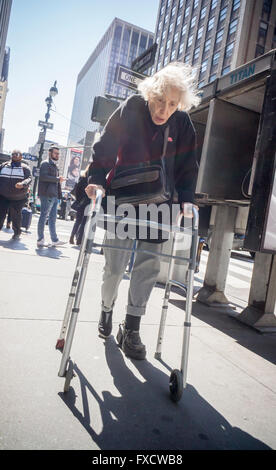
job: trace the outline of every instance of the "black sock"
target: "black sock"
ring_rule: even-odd
[[[139,331],[141,318],[140,316],[135,316],[127,314],[126,313],[125,324],[126,329],[135,330],[135,331]]]

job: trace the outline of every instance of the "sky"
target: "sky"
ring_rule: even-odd
[[[38,121],[45,119],[46,107],[45,100],[54,81],[57,80],[58,95],[54,99],[50,120],[54,125],[53,131],[47,130],[47,139],[55,141],[62,145],[66,145],[74,97],[77,75],[115,17],[154,32],[159,4],[159,0],[47,0],[13,0],[8,33],[6,45],[10,47],[11,51],[8,82],[8,93],[6,102],[3,126],[5,130],[4,143],[4,152],[11,152],[13,148],[18,148],[23,152],[28,152],[29,148],[37,142],[39,132]]]

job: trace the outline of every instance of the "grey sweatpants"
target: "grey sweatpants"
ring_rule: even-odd
[[[126,313],[135,316],[140,316],[145,315],[146,305],[157,278],[160,268],[160,261],[159,256],[147,253],[136,253],[132,270],[128,294],[128,304],[126,307]],[[118,294],[118,289],[131,255],[132,251],[127,251],[104,247],[105,262],[102,289],[102,310],[106,312],[112,310]],[[132,248],[133,244],[133,240],[122,240],[118,238],[109,239],[106,234],[104,244],[119,247]],[[148,250],[157,253],[161,253],[162,244],[158,243],[150,243],[138,240],[136,247],[139,249]]]

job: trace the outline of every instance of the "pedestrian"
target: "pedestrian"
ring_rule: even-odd
[[[28,165],[22,161],[22,152],[19,150],[14,150],[11,156],[11,160],[0,165],[0,230],[2,229],[7,213],[9,213],[14,233],[12,238],[16,240],[20,239],[22,217],[21,212],[28,199],[28,189],[32,179],[30,170]]]
[[[118,177],[122,188],[118,193],[122,200],[125,193],[125,200],[130,202],[139,196],[130,182],[128,187],[119,173],[127,175],[127,171],[137,165],[144,168],[153,161],[159,163],[159,171],[164,168],[165,180],[170,190],[162,195],[167,201],[168,206],[172,209],[173,193],[177,194],[179,206],[186,213],[193,203],[198,167],[196,159],[196,140],[195,131],[187,111],[199,103],[192,77],[192,68],[183,63],[173,63],[142,81],[138,88],[139,93],[131,96],[117,108],[108,121],[98,142],[94,143],[86,192],[90,199],[95,199],[97,189],[101,189],[104,195],[114,194],[114,183]],[[137,252],[135,258],[131,274],[125,320],[117,334],[117,341],[126,355],[135,359],[145,359],[146,349],[139,335],[141,316],[145,314],[147,302],[157,279],[160,268],[159,257],[148,253]],[[134,239],[121,239],[116,232],[114,240],[106,232],[104,253],[105,261],[102,289],[102,300],[100,320],[98,325],[99,335],[106,338],[112,333],[112,314],[120,283],[131,255],[131,251],[116,250],[108,247],[108,245],[132,249]],[[146,240],[139,239],[136,232],[137,249],[160,253],[163,239],[152,240],[149,236]],[[136,188],[145,187],[145,200],[155,184],[151,183],[142,185],[137,184]]]
[[[89,164],[85,170],[81,172],[81,174],[78,183],[76,183],[74,188],[71,193],[75,196],[75,200],[71,206],[76,212],[76,218],[70,237],[70,244],[75,244],[74,238],[76,235],[76,244],[80,245],[82,240],[86,219],[84,212],[87,205],[89,204],[90,200],[86,194],[85,189],[88,185],[88,181],[87,176],[90,164]]]
[[[9,208],[7,215],[6,227],[7,229],[11,229],[11,223],[12,221],[11,216],[11,212]]]
[[[58,205],[59,202],[62,198],[61,183],[67,179],[62,176],[59,176],[59,170],[57,166],[57,163],[59,159],[59,148],[55,145],[51,145],[49,149],[49,159],[41,164],[39,176],[38,195],[40,198],[41,204],[40,211],[40,215],[37,228],[38,236],[37,246],[41,247],[45,246],[44,231],[46,222],[48,217],[49,230],[52,243],[48,245],[54,247],[57,246],[64,245],[66,242],[59,240],[56,231],[56,224]]]

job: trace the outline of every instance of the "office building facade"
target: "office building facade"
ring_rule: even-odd
[[[200,88],[239,66],[276,47],[276,0],[160,0],[155,35],[155,40],[158,45],[154,67],[152,67],[151,74],[159,70],[171,62],[178,61],[193,65],[195,78]]]
[[[115,83],[115,76],[117,65],[120,64],[130,67],[133,60],[153,44],[153,33],[119,19],[115,18],[84,66],[78,75],[68,139],[68,146],[73,146],[84,145],[87,132],[94,133],[100,124],[91,121],[91,116],[93,104],[95,96],[108,94],[114,96],[122,98],[126,98],[132,91]]]
[[[6,41],[7,35],[10,16],[10,13],[12,4],[12,0],[0,0],[0,73],[2,70],[5,53]]]

